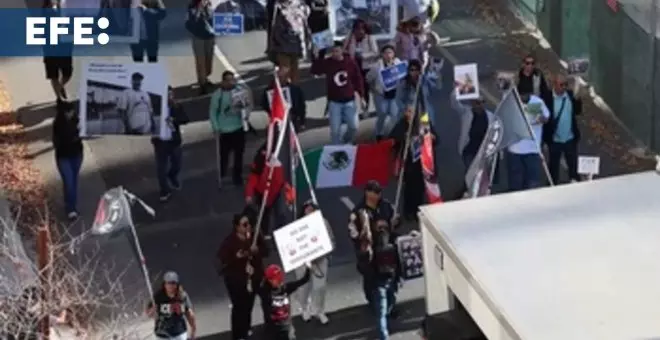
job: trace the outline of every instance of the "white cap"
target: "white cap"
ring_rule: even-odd
[[[164,274],[163,279],[164,282],[179,283],[179,277],[177,273],[173,271],[169,271]]]

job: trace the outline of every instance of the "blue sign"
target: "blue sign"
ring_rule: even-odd
[[[385,91],[389,91],[395,89],[399,81],[404,78],[407,74],[408,63],[405,61],[390,67],[381,70],[380,73],[382,83]]]
[[[242,35],[244,32],[244,18],[243,14],[239,13],[214,13],[214,31],[216,35]]]
[[[331,31],[329,29],[327,30],[312,34],[312,40],[315,47],[319,50],[321,50],[332,47],[334,43],[334,38]]]

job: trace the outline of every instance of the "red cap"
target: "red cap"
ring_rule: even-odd
[[[283,282],[284,276],[283,272],[280,266],[279,266],[275,264],[270,264],[265,270],[265,277],[267,280],[279,283]]]

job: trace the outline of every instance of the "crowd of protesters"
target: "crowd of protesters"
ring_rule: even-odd
[[[393,139],[396,154],[416,151],[405,147],[409,126],[414,123],[414,106],[419,102],[434,127],[440,111],[432,101],[441,85],[439,70],[433,69],[429,50],[440,42],[438,36],[430,30],[426,9],[401,20],[393,40],[378,47],[367,22],[357,18],[345,39],[326,49],[320,49],[310,44],[310,34],[328,29],[327,1],[268,0],[267,56],[278,67],[277,76],[280,86],[288,88],[290,99],[290,116],[296,131],[304,130],[307,110],[304,90],[300,86],[300,61],[310,58],[312,74],[325,78],[331,144],[353,144],[361,117],[368,114],[371,102],[376,109],[374,140]],[[264,263],[270,252],[272,231],[286,224],[283,214],[295,201],[295,191],[282,172],[268,179],[266,144],[257,151],[248,178],[243,178],[242,168],[246,141],[243,113],[232,106],[232,92],[240,87],[233,72],[224,71],[220,84],[211,83],[214,36],[212,22],[213,9],[210,0],[190,0],[185,26],[191,36],[199,94],[210,94],[209,120],[212,130],[218,135],[221,185],[227,177],[236,186],[244,186],[246,209],[234,217],[232,230],[217,253],[217,268],[224,280],[232,306],[231,319],[232,339],[248,339],[252,334],[252,311],[256,297],[260,298],[267,330],[267,339],[296,339],[292,324],[291,298],[297,290],[305,322],[315,318],[322,324],[331,322],[325,312],[325,287],[328,270],[328,257],[321,258],[296,271],[296,281],[286,282],[281,267]],[[542,161],[536,143],[546,144],[549,155],[548,170],[553,182],[558,182],[560,161],[564,156],[571,180],[577,181],[577,148],[580,136],[575,117],[581,113],[581,101],[567,86],[566,77],[554,76],[550,86],[531,55],[524,58],[516,83],[523,105],[541,105],[541,113],[529,120],[535,137],[508,146],[506,153],[509,191],[537,188],[543,184]],[[358,272],[362,276],[365,298],[376,317],[380,340],[389,339],[388,321],[396,317],[396,294],[401,282],[396,243],[399,215],[382,195],[381,185],[371,180],[364,189],[364,198],[349,215],[348,230],[356,251]],[[78,217],[76,201],[83,150],[77,128],[78,120],[64,88],[73,71],[71,57],[44,57],[46,72],[58,101],[53,136],[56,161],[63,181],[66,213],[72,221]],[[186,339],[195,337],[196,324],[190,297],[183,289],[177,273],[168,272],[147,313],[156,319],[156,336],[166,339]],[[188,123],[188,117],[170,89],[170,125],[174,136],[168,140],[152,137],[161,201],[165,202],[182,185],[179,181],[182,155],[180,126]],[[453,92],[450,105],[462,116],[457,150],[467,168],[471,165],[494,118],[483,98],[460,102]],[[143,24],[139,42],[131,46],[134,62],[158,62],[159,22],[167,15],[160,0],[143,0]],[[405,167],[403,219],[415,220],[419,206],[424,203],[424,182],[419,159],[411,156],[400,166]],[[385,89],[379,78],[380,70],[407,61],[407,75],[392,89]],[[262,107],[270,113],[268,92],[276,85],[273,81],[258,97]],[[303,215],[322,209],[314,202],[306,202],[299,208]],[[45,0],[44,10],[59,11],[59,1]],[[257,206],[266,202],[263,219],[259,219]],[[255,233],[257,220],[261,220],[260,233]],[[233,164],[231,171],[228,167],[230,156]]]

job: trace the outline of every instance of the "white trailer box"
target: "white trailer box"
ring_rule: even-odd
[[[643,340],[660,339],[660,177],[655,171],[588,182],[425,206],[421,208],[420,219],[424,242],[426,301],[427,317],[453,309],[456,297],[489,340]]]

